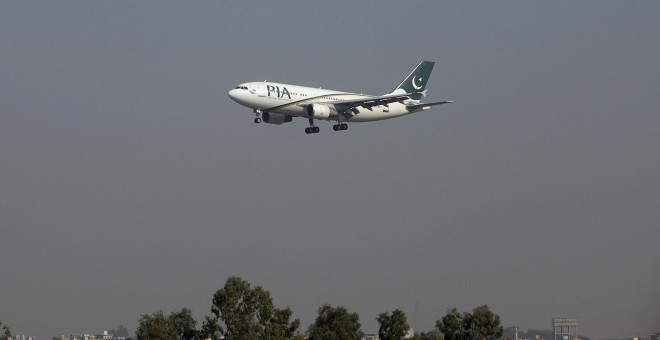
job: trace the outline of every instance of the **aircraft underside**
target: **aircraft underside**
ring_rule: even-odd
[[[282,124],[290,121],[294,118],[305,118],[309,120],[310,127],[305,130],[306,133],[317,133],[321,130],[315,123],[315,121],[322,121],[337,122],[333,126],[333,131],[343,131],[348,129],[348,123],[369,122],[390,119],[409,114],[404,105],[398,104],[391,104],[387,106],[374,107],[370,109],[359,107],[349,112],[331,112],[327,115],[315,116],[312,112],[308,113],[307,107],[292,107],[275,111],[263,111],[257,108],[253,111],[256,116],[253,122],[258,123],[264,122],[274,124]]]

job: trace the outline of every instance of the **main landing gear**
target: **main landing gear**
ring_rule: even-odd
[[[348,124],[344,123],[340,123],[342,124],[337,124],[333,125],[333,130],[336,131],[340,131],[347,130],[348,128]]]
[[[305,133],[308,134],[312,134],[319,133],[320,129],[319,127],[315,126],[314,127],[314,122],[312,118],[309,118],[309,122],[310,126],[305,129]]]
[[[343,123],[341,124],[337,124],[333,125],[333,130],[336,131],[340,131],[347,130],[348,128],[348,124]],[[320,128],[316,126],[310,126],[305,129],[305,132],[308,134],[318,133],[320,130]]]
[[[336,131],[343,131],[348,129],[348,124],[344,123],[340,123],[342,124],[334,124],[333,126],[333,130]],[[306,128],[305,131],[306,134],[314,134],[319,132],[320,128],[312,125],[312,126]]]
[[[305,128],[305,133],[308,134],[312,134],[319,133],[320,129],[320,128],[314,125],[314,120],[311,118],[309,118],[310,127]],[[333,130],[336,131],[343,131],[348,129],[348,124],[344,123],[341,123],[337,122],[339,123],[333,125]]]

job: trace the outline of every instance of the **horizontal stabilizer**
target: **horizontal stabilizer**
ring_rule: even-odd
[[[406,107],[410,112],[422,110],[427,110],[431,107],[436,105],[440,105],[445,104],[452,103],[455,101],[440,101],[442,102],[422,103],[418,104],[408,105]]]

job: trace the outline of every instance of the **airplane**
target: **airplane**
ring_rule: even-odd
[[[308,118],[310,126],[305,129],[306,134],[318,133],[321,129],[313,123],[316,120],[337,121],[333,126],[334,131],[348,130],[348,122],[371,122],[399,117],[416,112],[429,110],[432,106],[453,103],[453,101],[445,101],[426,103],[420,101],[422,96],[426,96],[426,85],[435,63],[430,61],[422,61],[392,92],[381,96],[374,96],[287,84],[270,82],[252,82],[240,84],[228,92],[229,97],[240,105],[253,109],[255,123],[281,124],[291,122],[294,117]]]

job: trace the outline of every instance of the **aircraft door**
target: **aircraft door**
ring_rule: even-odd
[[[258,83],[257,86],[257,95],[260,97],[266,97],[267,95],[266,86],[265,82],[261,83]]]

